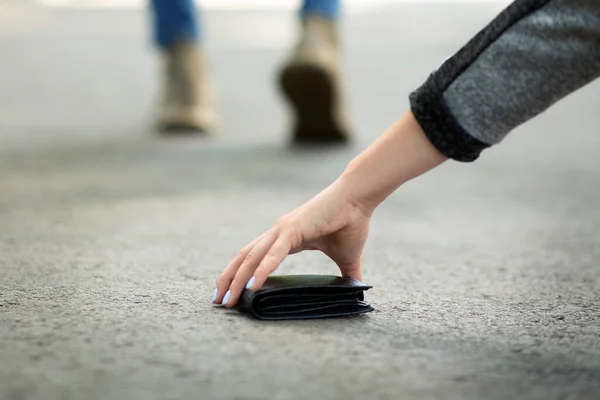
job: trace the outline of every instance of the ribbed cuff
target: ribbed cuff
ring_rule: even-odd
[[[410,99],[411,111],[425,133],[434,146],[443,154],[448,157],[455,160],[465,162],[471,162],[477,159],[482,151],[491,146],[480,141],[472,136],[461,127],[456,119],[447,108],[441,92],[435,86],[433,79],[430,79],[418,89],[410,94]]]
[[[462,127],[457,119],[450,111],[443,97],[445,91],[469,66],[473,64],[482,53],[511,27],[526,16],[548,3],[551,0],[517,0],[512,3],[455,54],[441,65],[439,69],[430,75],[426,82],[409,96],[411,109],[416,119],[434,146],[442,153],[448,157],[458,161],[470,162],[476,160],[482,151],[491,146],[474,137]]]

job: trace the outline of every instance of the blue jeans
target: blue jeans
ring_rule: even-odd
[[[184,40],[198,42],[201,37],[201,25],[196,15],[194,0],[151,0],[151,5],[153,20],[154,43],[159,47],[165,48],[177,41]],[[316,14],[326,18],[334,20],[338,18],[340,10],[340,0],[304,0],[300,12],[300,18],[304,17],[309,14]]]

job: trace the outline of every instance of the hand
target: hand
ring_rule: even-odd
[[[342,276],[362,280],[361,257],[368,233],[370,219],[374,209],[402,184],[432,169],[448,159],[429,140],[411,112],[407,111],[405,115],[388,129],[382,136],[352,161],[338,180],[315,197],[291,213],[279,219],[273,227],[240,251],[219,278],[213,302],[231,307],[235,306],[244,288],[253,289],[260,288],[271,273],[276,270],[287,255],[306,250],[319,250],[329,256],[339,266]]]
[[[230,307],[235,306],[244,288],[257,289],[261,287],[270,274],[278,268],[286,256],[306,250],[319,250],[328,256],[338,265],[342,276],[362,280],[361,265],[361,257],[368,233],[372,211],[350,196],[341,178],[309,201],[292,212],[278,219],[274,226],[241,250],[226,268],[218,279],[216,294],[212,302]]]

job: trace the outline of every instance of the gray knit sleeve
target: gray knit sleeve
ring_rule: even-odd
[[[556,102],[600,76],[600,0],[517,0],[511,4],[462,48],[429,77],[425,83],[410,95],[411,110],[433,144],[445,155],[459,161],[472,161],[478,158],[481,151],[501,141],[511,130],[548,109]]]

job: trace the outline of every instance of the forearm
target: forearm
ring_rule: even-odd
[[[431,143],[410,111],[390,127],[383,135],[364,151],[351,161],[340,179],[350,198],[362,205],[369,214],[394,191],[404,183],[434,168],[448,159]]]
[[[485,148],[498,143],[514,128],[542,112],[556,102],[600,75],[600,1],[594,0],[517,0],[436,71],[429,78],[418,90],[411,94],[411,110],[391,127],[372,145],[352,161],[340,179],[349,197],[355,199],[370,212],[402,184],[426,172],[450,158],[460,161],[474,161]]]

